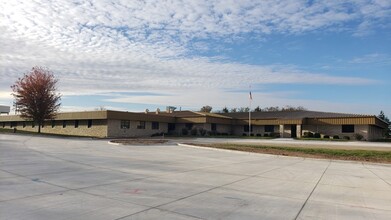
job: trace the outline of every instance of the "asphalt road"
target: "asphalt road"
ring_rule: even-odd
[[[170,219],[340,219],[391,219],[391,165],[373,164],[300,158],[194,148],[178,146],[174,143],[146,146],[133,146],[111,145],[105,140],[96,140],[77,138],[36,137],[25,135],[0,134],[0,219]]]

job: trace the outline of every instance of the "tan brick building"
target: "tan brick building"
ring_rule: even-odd
[[[249,113],[228,113],[222,114],[187,111],[161,112],[151,112],[141,113],[112,111],[108,110],[106,111],[99,111],[77,112],[59,113],[54,120],[46,121],[41,130],[42,133],[46,133],[95,137],[147,137],[155,135],[167,134],[178,135],[241,135],[293,137],[301,137],[305,134],[312,133],[317,133],[323,136],[334,136],[354,138],[356,134],[362,135],[365,140],[372,140],[381,138],[383,133],[383,129],[387,127],[387,123],[372,115],[362,115],[306,111],[268,112],[255,112],[251,113],[251,130],[249,130]],[[37,131],[37,125],[16,115],[4,115],[0,117],[0,129],[14,129],[28,131]]]

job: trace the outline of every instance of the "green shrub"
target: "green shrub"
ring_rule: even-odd
[[[330,137],[329,135],[326,135],[322,138],[327,139],[331,138]]]
[[[321,134],[319,133],[315,133],[314,136],[314,138],[321,138]]]
[[[355,132],[354,136],[356,140],[361,141],[363,139],[363,135],[356,133]]]
[[[201,136],[205,136],[207,132],[205,129],[201,128],[200,127],[198,131]]]
[[[309,131],[307,135],[309,135],[306,137],[313,138],[314,137],[314,133],[310,132]]]
[[[245,133],[243,133],[242,136],[247,136],[247,134]]]
[[[181,133],[183,135],[188,135],[188,129],[186,128],[182,128]]]
[[[210,131],[211,135],[213,136],[217,136],[218,134],[218,132],[214,131]]]
[[[280,137],[280,133],[272,132],[271,134],[270,132],[270,137],[279,138]]]
[[[343,139],[346,140],[350,140],[350,137],[348,136],[344,136]]]
[[[255,135],[258,137],[261,137],[263,135],[259,133]]]
[[[339,139],[341,138],[337,135],[335,135],[334,134],[333,139]]]
[[[266,133],[265,132],[264,137],[269,137],[269,135],[270,134]]]
[[[151,137],[162,136],[163,136],[163,132],[161,133],[155,133],[151,135]]]

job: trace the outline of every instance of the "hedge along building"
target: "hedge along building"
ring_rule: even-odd
[[[66,113],[59,113],[54,120],[46,121],[43,126],[41,132],[46,133],[98,137],[145,137],[165,133],[177,135],[189,134],[206,135],[220,134],[227,135],[247,135],[249,132],[248,113],[228,113],[222,114],[195,112],[190,111],[154,112],[137,113],[131,112],[109,111],[70,112]],[[365,140],[371,140],[381,138],[383,133],[383,129],[387,127],[387,123],[374,116],[368,115],[362,115],[318,112],[312,111],[289,111],[285,112],[253,112],[251,118],[251,134],[259,136],[272,135],[279,134],[280,137],[301,137],[307,132],[318,133],[322,136],[326,135],[331,136],[337,135],[341,138],[347,136],[353,139],[356,133],[362,135]],[[0,116],[0,128],[13,129],[29,131],[38,131],[33,121],[26,121],[26,120],[17,115]]]

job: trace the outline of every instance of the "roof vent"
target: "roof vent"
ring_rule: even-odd
[[[167,106],[166,108],[166,112],[169,113],[173,113],[175,111],[176,107],[172,106]]]

